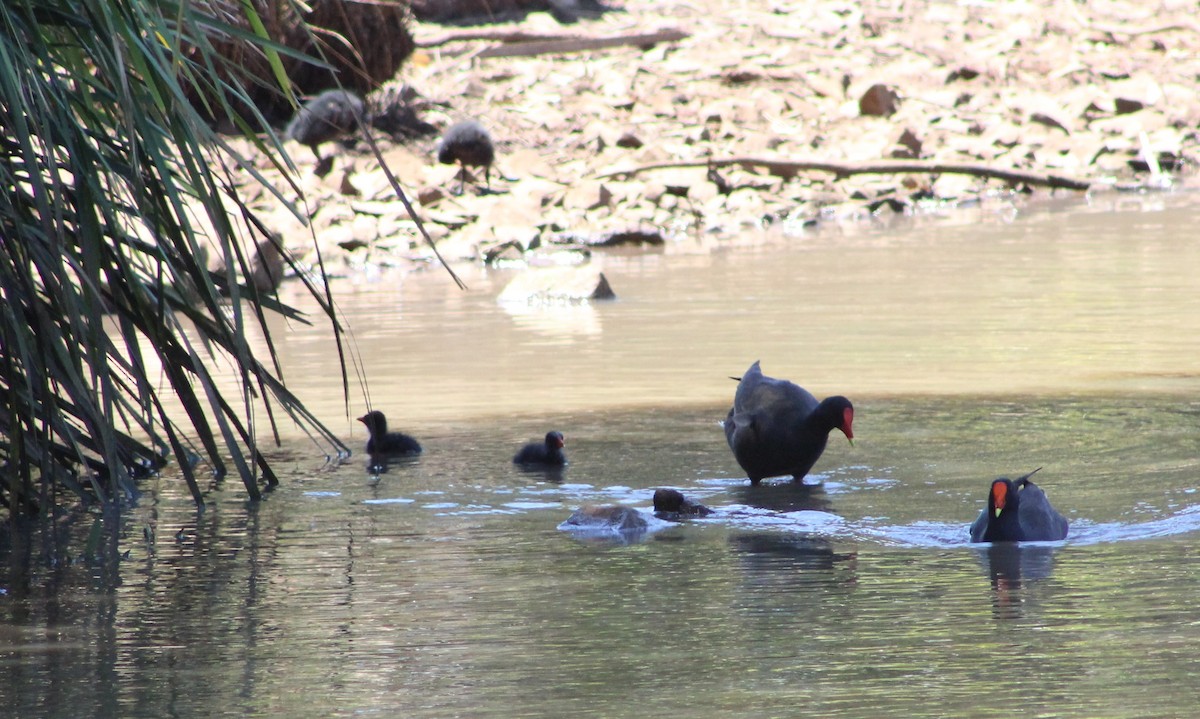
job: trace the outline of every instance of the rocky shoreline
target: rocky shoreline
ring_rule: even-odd
[[[658,244],[699,232],[728,234],[773,224],[795,233],[815,223],[858,219],[884,213],[913,213],[994,198],[1017,202],[1030,195],[1084,195],[1082,190],[1052,189],[1037,178],[1055,178],[1097,191],[1190,187],[1200,134],[1200,32],[1189,4],[1169,1],[1154,9],[1116,0],[1081,5],[1059,2],[862,3],[832,2],[737,4],[668,0],[621,8],[566,26],[539,12],[514,23],[463,29],[417,25],[417,51],[382,95],[404,99],[412,113],[439,130],[467,117],[478,119],[497,141],[490,193],[471,186],[455,196],[457,166],[436,164],[437,134],[404,139],[372,135],[443,255],[450,263],[522,258],[529,249],[561,244],[575,248],[600,241]],[[432,254],[364,142],[340,153],[330,174],[316,176],[308,150],[288,145],[299,168],[311,232],[265,190],[250,188],[255,204],[300,264],[313,264],[317,248],[333,273],[373,265],[427,266]],[[541,55],[522,43],[550,39],[557,52]],[[571,53],[563,48],[600,47]]]

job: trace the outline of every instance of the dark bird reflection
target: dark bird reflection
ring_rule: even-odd
[[[373,454],[368,454],[365,466],[369,475],[376,477],[388,473],[391,468],[395,467],[399,468],[415,465],[419,460],[419,456],[413,455],[403,455]]]
[[[1028,594],[1028,585],[1049,578],[1053,572],[1054,556],[1059,547],[1002,542],[992,544],[984,549],[977,550],[977,555],[989,578],[992,591],[993,610],[996,617],[1002,619],[1018,618],[1024,615],[1024,607]]]
[[[806,510],[828,512],[832,511],[831,503],[822,484],[805,484],[798,482],[784,482],[775,484],[765,484],[736,487],[732,493],[739,503],[746,505],[778,512],[792,512]]]
[[[777,570],[784,568],[809,570],[834,568],[837,562],[853,558],[853,553],[839,554],[834,551],[832,543],[825,537],[813,534],[750,533],[732,536],[731,541],[733,549],[738,552],[743,563]]]
[[[516,465],[516,467],[521,474],[535,479],[557,484],[561,484],[564,479],[566,467],[561,465]]]
[[[820,535],[808,533],[778,533],[756,532],[731,536],[730,543],[742,568],[745,583],[757,590],[751,594],[770,595],[780,593],[790,593],[799,587],[849,587],[856,584],[856,570],[857,552],[837,552],[829,539]]]

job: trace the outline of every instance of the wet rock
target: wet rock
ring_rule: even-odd
[[[1064,123],[1059,119],[1049,114],[1041,112],[1035,112],[1030,115],[1030,121],[1039,124],[1059,130],[1070,135],[1070,131]]]
[[[510,240],[487,249],[484,253],[484,262],[489,265],[498,264],[507,261],[517,261],[522,259],[524,255],[524,247],[517,241]]]
[[[659,230],[651,230],[633,229],[631,230],[622,230],[588,236],[571,233],[560,234],[555,239],[555,243],[571,243],[583,246],[594,247],[641,246],[647,245],[658,246],[665,244],[665,239]]]
[[[339,243],[337,245],[348,252],[352,252],[369,247],[369,243],[356,239],[353,239]]]
[[[615,143],[617,147],[632,149],[636,149],[641,148],[644,144],[641,139],[634,134],[629,132],[625,132],[616,141]]]
[[[437,186],[427,186],[419,190],[417,196],[418,203],[423,206],[427,207],[432,205],[447,197],[447,192],[443,187]]]
[[[898,107],[899,95],[889,86],[882,84],[877,84],[870,87],[862,96],[859,101],[859,113],[864,116],[889,117],[896,113]]]
[[[647,530],[648,526],[646,518],[634,508],[620,505],[593,505],[583,507],[577,510],[566,520],[559,525],[559,529],[578,531],[617,531],[622,532]]]
[[[946,81],[947,84],[959,81],[969,81],[974,79],[979,76],[980,72],[972,67],[963,66],[951,72]]]
[[[921,157],[922,146],[922,142],[911,129],[905,129],[895,143],[901,146],[892,152],[892,157],[900,159],[915,159]]]
[[[339,187],[339,192],[345,196],[356,197],[362,194],[355,185],[352,180],[353,174],[351,171],[342,172]]]
[[[1119,115],[1135,113],[1143,109],[1147,106],[1140,100],[1119,97],[1114,99],[1115,113]]]

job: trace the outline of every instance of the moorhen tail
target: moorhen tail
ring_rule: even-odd
[[[550,431],[546,435],[543,443],[528,443],[513,457],[513,463],[527,465],[539,464],[543,465],[562,466],[568,463],[564,450],[565,442],[562,432]]]
[[[483,167],[488,188],[490,191],[490,168],[495,158],[494,146],[490,135],[481,124],[473,120],[467,120],[451,126],[442,137],[438,152],[438,161],[443,164],[460,163],[460,180],[459,195],[463,192],[467,166]]]
[[[853,405],[843,396],[833,396],[819,402],[812,394],[790,381],[764,376],[757,360],[740,378],[733,405],[724,423],[725,434],[736,459],[755,486],[765,477],[790,475],[797,481],[801,480],[811,469],[825,449],[829,433],[834,429],[840,429],[853,445]]]
[[[1044,491],[1029,479],[1039,468],[1015,481],[1002,477],[993,481],[989,493],[988,506],[970,527],[970,542],[1058,541],[1067,538],[1069,522],[1050,503]]]
[[[366,426],[370,436],[366,444],[366,451],[372,455],[385,455],[408,456],[420,454],[423,450],[418,441],[412,437],[403,433],[387,431],[387,421],[385,415],[379,411],[371,411],[357,419]]]

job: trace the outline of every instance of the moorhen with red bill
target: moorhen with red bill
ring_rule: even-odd
[[[1044,491],[1028,479],[1042,468],[1038,468],[1026,475],[1015,480],[1002,477],[993,481],[989,493],[988,506],[970,527],[970,542],[1058,541],[1067,538],[1069,522],[1051,505]]]
[[[790,381],[764,376],[757,360],[740,378],[733,405],[724,423],[726,438],[738,463],[747,473],[752,484],[757,485],[763,478],[790,474],[798,482],[810,471],[825,449],[829,433],[834,429],[841,430],[853,446],[853,405],[843,396],[829,397],[819,402],[812,394]]]

